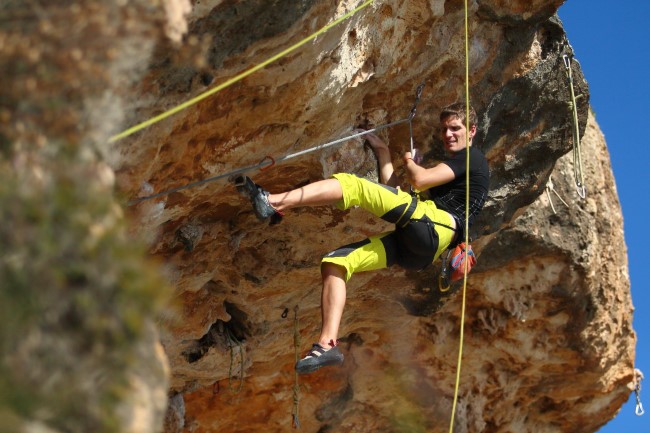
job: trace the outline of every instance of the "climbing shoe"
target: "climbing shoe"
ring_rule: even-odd
[[[269,202],[268,197],[269,193],[256,184],[247,176],[237,176],[233,181],[238,191],[245,197],[249,198],[252,204],[254,212],[258,218],[263,221],[270,218],[271,224],[276,224],[280,222],[283,214],[275,210]]]
[[[338,346],[334,345],[333,342],[329,342],[332,346],[328,351],[318,343],[314,343],[311,349],[304,358],[298,361],[295,365],[296,372],[300,374],[306,374],[314,372],[322,367],[336,365],[340,365],[343,363],[344,357]]]

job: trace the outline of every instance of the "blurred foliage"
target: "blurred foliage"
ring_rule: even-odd
[[[160,313],[166,304],[169,292],[154,264],[145,262],[146,250],[129,235],[121,209],[113,200],[110,186],[100,179],[101,165],[80,159],[68,151],[55,153],[54,158],[25,164],[20,171],[5,159],[0,162],[0,241],[2,251],[0,262],[0,315],[2,322],[0,335],[0,406],[9,409],[25,419],[37,419],[60,431],[119,431],[113,409],[127,388],[126,373],[136,358],[136,350],[146,330],[146,325]]]
[[[160,359],[156,358],[152,324],[165,308],[171,291],[156,265],[148,260],[145,246],[130,232],[121,208],[114,199],[112,172],[102,160],[104,154],[110,151],[102,134],[118,128],[119,116],[94,103],[114,90],[130,91],[115,83],[138,79],[126,73],[136,57],[129,49],[135,50],[159,36],[163,14],[158,0],[138,0],[119,3],[88,0],[58,1],[48,2],[0,1],[0,72],[4,85],[0,87],[0,276],[0,433],[23,432],[29,424],[31,430],[67,432],[122,432],[126,421],[120,408],[135,392],[129,380],[144,368],[152,373],[143,381],[151,387],[164,385],[166,377]],[[125,72],[111,75],[112,67]],[[119,112],[121,105],[110,107]]]

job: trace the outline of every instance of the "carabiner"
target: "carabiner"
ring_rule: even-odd
[[[439,276],[438,283],[438,287],[440,292],[443,293],[447,292],[450,288],[450,283],[448,277],[445,275],[444,277],[441,273]]]
[[[269,155],[267,155],[258,163],[259,169],[260,171],[264,171],[274,166],[275,164],[275,159]],[[267,159],[271,161],[269,165],[267,166],[263,166],[266,161],[267,163]]]
[[[410,122],[415,117],[417,109],[417,106],[420,100],[423,90],[425,84],[424,82],[419,85],[418,86],[416,90],[416,97],[410,113],[408,119]]]
[[[586,195],[586,189],[584,185],[579,182],[576,182],[576,186],[578,194],[579,195],[581,199],[585,199]]]
[[[636,404],[635,413],[637,416],[641,416],[644,415],[644,410],[641,402],[638,400]]]
[[[640,369],[635,369],[635,373],[634,382],[635,384],[634,389],[636,400],[635,414],[638,416],[642,416],[644,414],[644,410],[641,401],[640,396],[641,386],[641,382],[644,378],[643,374]]]

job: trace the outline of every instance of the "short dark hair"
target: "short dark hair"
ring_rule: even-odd
[[[455,102],[443,108],[441,111],[439,119],[442,121],[448,117],[453,116],[457,117],[463,124],[466,120],[466,113],[467,111],[465,102]],[[474,109],[470,104],[469,111],[469,120],[470,128],[475,125],[477,125],[477,116]]]

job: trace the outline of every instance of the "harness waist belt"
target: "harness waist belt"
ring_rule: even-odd
[[[406,210],[398,220],[395,224],[401,228],[402,228],[406,227],[409,223],[411,217],[416,209],[417,205],[417,199],[413,196],[411,202]]]

